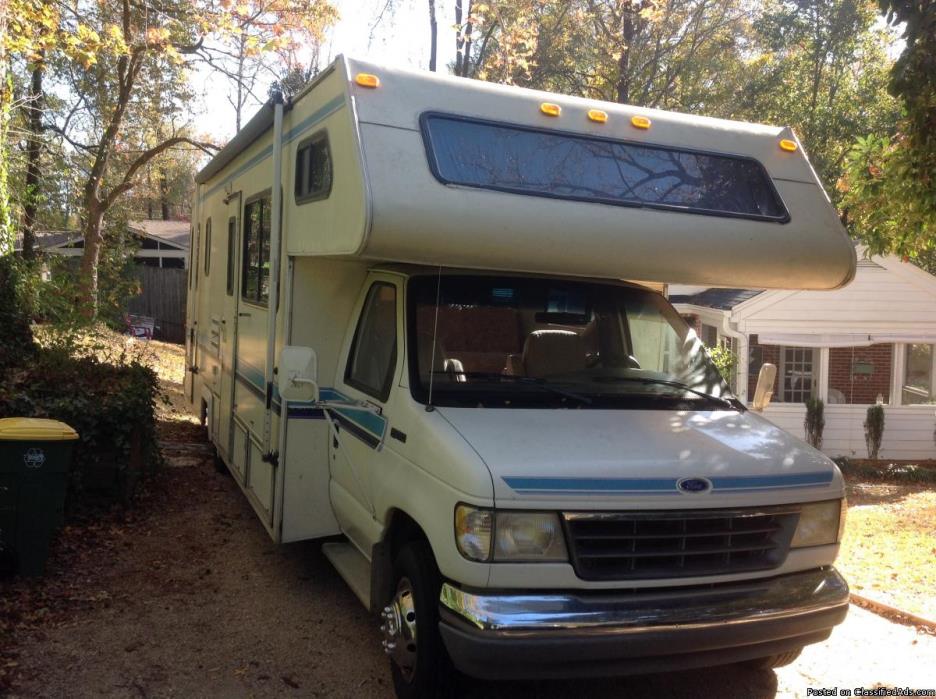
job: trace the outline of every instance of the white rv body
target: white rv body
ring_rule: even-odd
[[[790,130],[690,116],[394,69],[341,57],[288,105],[270,102],[198,176],[188,314],[187,397],[205,413],[212,442],[273,539],[279,543],[341,535],[346,543],[329,544],[329,556],[367,606],[397,614],[395,559],[414,537],[427,543],[442,581],[440,619],[445,646],[458,668],[473,674],[496,677],[593,672],[633,672],[635,650],[621,639],[637,629],[674,647],[652,655],[667,667],[700,665],[782,654],[826,635],[847,607],[847,588],[832,568],[838,540],[790,549],[770,567],[686,575],[599,579],[579,574],[574,557],[546,562],[473,560],[458,549],[453,524],[457,508],[558,513],[570,552],[575,521],[616,513],[798,513],[802,504],[842,500],[842,477],[829,459],[742,406],[718,399],[698,409],[509,406],[436,405],[418,398],[415,321],[413,280],[504,279],[568,280],[622,294],[644,293],[623,279],[737,286],[831,289],[849,282],[855,271],[855,252]],[[427,122],[433,115],[530,134],[550,134],[741,158],[766,175],[783,216],[720,215],[679,207],[520,191],[526,182],[499,188],[447,181],[430,146]],[[362,389],[351,378],[357,327],[366,308],[394,308],[395,327],[380,329],[394,338],[386,396]],[[281,397],[280,353],[286,346],[312,348],[317,365],[317,398],[297,401]],[[673,631],[689,623],[751,628],[762,615],[770,630],[745,632],[713,648]],[[598,618],[601,634],[583,640],[604,664],[543,650],[559,633],[576,639],[593,627]],[[733,600],[698,609],[660,591],[732,584],[718,593]],[[401,664],[396,637],[388,635],[388,653]],[[376,77],[376,88],[357,82],[361,74]],[[546,116],[542,103],[557,105],[559,116]],[[601,110],[606,121],[589,121],[588,110]],[[648,119],[651,128],[635,128],[634,116]],[[467,358],[452,356],[455,376]],[[656,611],[646,618],[634,612],[642,605]]]

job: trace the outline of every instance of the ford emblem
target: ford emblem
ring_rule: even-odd
[[[679,479],[677,483],[677,489],[685,493],[695,494],[709,491],[712,487],[711,483],[708,479],[697,477]]]

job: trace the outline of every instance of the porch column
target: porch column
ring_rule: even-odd
[[[893,343],[893,349],[890,406],[898,406],[902,405],[902,396],[903,378],[905,371],[906,349],[906,344],[902,343]]]
[[[817,380],[818,387],[817,396],[824,403],[828,403],[829,375],[830,348],[822,346],[819,350],[819,362]]]
[[[749,362],[749,339],[747,334],[741,334],[738,338],[737,354],[738,360],[736,370],[736,390],[738,399],[743,403],[748,403],[748,384]]]

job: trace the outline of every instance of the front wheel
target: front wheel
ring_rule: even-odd
[[[786,666],[794,662],[802,652],[802,648],[798,648],[791,651],[770,656],[759,658],[748,662],[748,664],[758,669],[774,669]]]
[[[439,617],[438,610],[441,579],[429,546],[426,542],[413,542],[403,547],[394,561],[394,596],[381,614],[384,651],[389,655],[396,696],[402,699],[410,699],[452,696],[454,687],[454,672],[438,630]]]

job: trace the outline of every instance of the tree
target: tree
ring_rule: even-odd
[[[102,235],[104,216],[141,181],[149,165],[171,150],[187,146],[211,153],[216,147],[194,136],[187,126],[189,93],[183,69],[200,62],[212,63],[217,53],[205,47],[207,39],[221,42],[252,27],[244,18],[249,15],[276,34],[276,17],[302,24],[308,20],[285,16],[290,12],[309,9],[320,2],[277,4],[283,15],[270,15],[272,2],[262,5],[263,11],[249,5],[233,5],[227,0],[167,0],[157,6],[133,0],[72,0],[73,4],[59,4],[51,23],[58,38],[46,65],[54,65],[55,93],[66,95],[58,110],[47,110],[43,126],[72,153],[82,174],[80,210],[84,249],[81,265],[81,302],[89,318],[96,313],[98,264],[104,239]]]
[[[869,252],[877,254],[893,252],[926,265],[936,247],[936,30],[936,1],[881,0],[880,7],[892,25],[902,25],[905,47],[890,73],[889,91],[900,100],[902,116],[891,129],[866,130],[849,154],[847,171],[839,184],[850,229],[868,245]]]
[[[877,25],[874,0],[770,0],[754,22],[751,40],[752,57],[744,66],[741,89],[722,115],[790,126],[795,130],[828,192],[837,200],[839,194],[835,187],[844,170],[846,159],[855,135],[892,128],[898,117],[899,106],[887,93],[888,47],[894,37],[890,31]]]
[[[435,0],[428,0],[430,25],[430,53],[429,70],[435,73],[437,61],[437,51],[438,29],[436,14]]]

